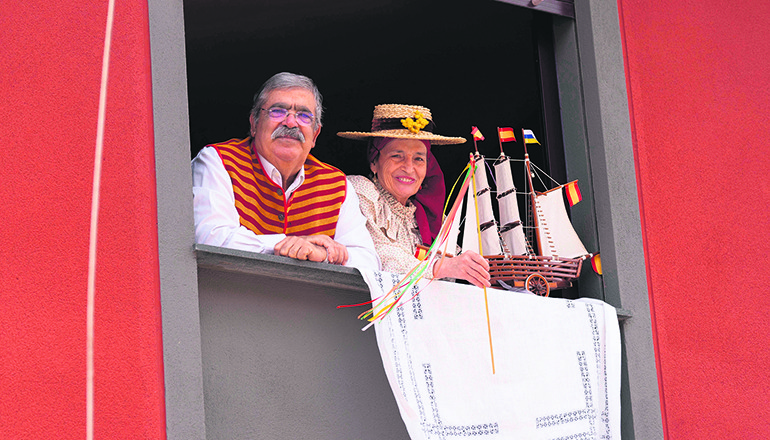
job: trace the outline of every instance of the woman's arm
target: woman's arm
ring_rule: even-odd
[[[490,287],[489,265],[486,259],[474,252],[470,251],[461,254],[455,257],[448,257],[440,258],[434,263],[433,270],[433,274],[434,278],[443,278],[448,277],[465,280],[478,287]]]

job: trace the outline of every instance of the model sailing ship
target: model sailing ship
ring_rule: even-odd
[[[565,192],[571,206],[581,199],[576,180],[542,192],[533,190],[533,172],[545,174],[530,162],[526,147],[530,143],[539,143],[530,130],[522,130],[525,154],[524,161],[527,187],[525,193],[528,212],[533,220],[524,225],[519,214],[516,189],[513,182],[510,158],[502,151],[502,142],[515,141],[512,128],[498,128],[502,153],[494,162],[500,221],[495,220],[491,197],[492,192],[488,182],[484,157],[477,152],[472,154],[454,203],[446,214],[438,235],[430,247],[419,246],[416,255],[420,262],[384,295],[364,303],[339,307],[348,307],[373,304],[372,308],[359,315],[359,319],[371,321],[361,330],[366,330],[401,305],[418,296],[420,289],[412,295],[406,295],[423,277],[427,269],[446,255],[454,254],[458,243],[464,202],[467,207],[463,226],[462,251],[476,251],[489,261],[491,281],[506,289],[524,288],[537,295],[548,296],[551,290],[569,287],[580,275],[583,262],[595,255],[588,252],[577,235],[567,215],[564,199]],[[484,139],[477,128],[473,127],[474,142]],[[489,310],[484,287],[488,327],[489,329]],[[525,229],[532,232],[533,239],[526,238]]]
[[[501,143],[515,140],[512,128],[498,128],[501,153],[494,163],[499,222],[495,219],[492,204],[492,191],[488,182],[485,158],[476,151],[470,158],[471,175],[472,181],[467,190],[465,203],[467,207],[463,229],[462,250],[473,250],[484,256],[489,261],[491,281],[505,288],[522,287],[540,296],[548,296],[551,289],[569,288],[580,275],[583,262],[594,255],[587,251],[575,231],[567,214],[564,199],[565,193],[571,206],[581,199],[576,180],[542,192],[535,191],[533,185],[534,172],[545,174],[531,163],[526,146],[531,143],[539,143],[530,130],[522,129],[522,138],[524,145],[524,168],[526,175],[526,188],[522,194],[526,197],[529,224],[523,223],[520,217],[516,189],[513,181],[511,167],[512,159],[504,154]],[[457,242],[460,229],[460,215],[455,215],[446,240],[449,244]],[[477,128],[473,127],[474,144],[483,137]],[[462,193],[456,202],[458,214],[462,209]],[[526,235],[527,229],[533,233]]]

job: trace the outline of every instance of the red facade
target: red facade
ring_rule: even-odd
[[[0,133],[6,155],[0,192],[5,202],[0,240],[0,291],[4,300],[0,310],[2,358],[0,378],[0,438],[86,438],[86,305],[91,205],[98,108],[108,2],[16,2],[3,6],[0,16],[2,115]],[[143,1],[121,1],[116,4],[107,99],[95,287],[95,431],[97,437],[114,439],[165,438],[162,340],[160,315],[154,150],[147,4]]]
[[[768,67],[770,3],[650,2],[619,0],[618,7],[627,83],[628,101],[637,175],[641,220],[664,431],[668,439],[765,438],[770,430],[769,340],[770,280],[766,263],[770,254],[770,187],[764,178],[770,171],[770,71]],[[1,438],[83,438],[86,428],[86,295],[94,155],[107,2],[13,2],[0,10],[0,87],[2,91],[0,135],[5,150],[0,197],[4,202],[0,238],[0,291],[4,300],[1,310],[0,429]],[[95,430],[99,438],[165,438],[166,426],[159,270],[152,85],[147,1],[129,0],[116,3],[107,99],[97,258],[95,334]]]
[[[770,3],[725,4],[672,2],[652,7],[648,2],[620,0],[619,9],[626,64],[626,71],[648,277],[665,431],[669,439],[720,438],[766,438],[770,429],[770,405],[765,396],[770,386],[766,371],[770,361],[770,320],[766,312],[770,307],[770,274],[766,265],[770,251],[770,187],[764,179],[770,170],[770,124],[767,117],[770,106],[770,71],[766,57],[770,44],[765,34],[770,18]]]

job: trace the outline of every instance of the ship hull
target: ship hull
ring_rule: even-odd
[[[583,262],[583,258],[566,258],[542,256],[515,255],[511,256],[499,255],[484,255],[490,266],[489,274],[492,282],[500,285],[500,281],[506,284],[526,288],[541,296],[547,296],[551,289],[563,289],[571,286],[573,281],[579,278]]]

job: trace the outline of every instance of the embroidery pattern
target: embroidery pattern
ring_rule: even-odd
[[[587,411],[589,412],[591,417],[589,418],[590,434],[594,436],[596,432],[594,423],[595,413],[595,409],[593,406],[593,398],[590,374],[586,357],[584,351],[580,351],[577,353],[578,357],[578,362],[583,385]]]
[[[418,408],[418,412],[421,420],[425,420],[425,411],[419,389],[417,386],[417,380],[414,373],[413,362],[408,349],[404,350],[406,358],[406,366],[409,376],[409,380],[413,388]],[[398,326],[401,332],[401,340],[408,345],[408,330],[405,313],[403,307],[399,307],[395,310],[398,322]],[[399,388],[404,396],[406,392],[404,385],[403,372],[401,368],[401,364],[398,360],[398,350],[394,335],[391,338],[397,375],[399,383]],[[386,290],[400,282],[400,276],[396,274],[391,274],[391,286],[382,290]],[[391,332],[396,332],[395,326],[391,325]]]
[[[439,413],[437,400],[435,393],[432,371],[430,363],[423,363],[423,369],[427,388],[428,398],[430,402],[434,423],[430,424],[424,418],[421,424],[424,432],[430,437],[431,434],[437,435],[440,440],[450,436],[471,436],[495,434],[499,434],[499,427],[497,422],[493,423],[486,423],[475,425],[450,425],[444,426]]]
[[[538,417],[536,420],[536,427],[541,428],[560,425],[586,419],[591,416],[590,412],[586,409],[560,414],[542,417]]]
[[[410,354],[410,350],[404,349],[408,379],[413,389],[418,412],[423,430],[428,438],[435,436],[439,439],[444,440],[448,437],[473,436],[499,434],[499,426],[497,422],[492,422],[469,425],[444,425],[440,416],[438,404],[436,397],[431,367],[429,363],[422,364],[428,396],[425,402],[419,390]],[[395,372],[399,389],[402,395],[406,395],[405,382],[405,374],[400,357],[401,350],[397,346],[396,336],[400,329],[402,341],[407,345],[409,344],[409,336],[407,316],[404,307],[398,307],[395,314],[398,322],[398,329],[391,318],[389,328],[390,342],[394,359]],[[421,302],[418,295],[413,301],[413,320],[424,319]],[[376,272],[376,279],[383,291],[388,291],[392,286],[397,284],[401,279],[398,275],[392,274],[390,287],[384,287],[381,272]],[[430,407],[433,417],[434,423],[429,423],[425,407],[427,402],[430,402]],[[417,293],[416,289],[412,294]]]
[[[560,437],[553,440],[589,440],[595,438],[594,436],[588,433],[578,433],[580,434],[575,434],[563,437]]]
[[[419,294],[412,301],[412,307],[415,320],[423,320],[423,314],[422,307]],[[419,291],[418,287],[416,284],[412,289],[412,295],[416,295]]]
[[[558,438],[553,440],[580,439],[596,438],[596,435],[593,420],[595,416],[595,409],[593,408],[590,376],[586,357],[584,351],[578,351],[576,354],[586,401],[586,408],[566,413],[540,417],[536,418],[536,428],[542,428],[565,424],[587,419],[590,425],[589,432],[578,433],[563,437]]]
[[[400,350],[397,349],[396,332],[394,326],[389,326],[390,342],[394,359],[395,370],[398,387],[402,395],[405,395],[404,379],[400,359]],[[382,281],[382,272],[375,272],[378,282]],[[395,275],[391,274],[392,279],[391,284],[397,283]],[[388,290],[381,285],[383,292]],[[401,325],[401,320],[399,317],[399,322]]]
[[[605,434],[601,435],[601,439],[611,439],[610,431],[611,432],[609,416],[609,405],[608,382],[606,368],[606,363],[603,358],[603,352],[599,332],[599,328],[595,310],[592,304],[586,304],[586,307],[591,325],[594,344],[594,351],[597,367],[597,371],[602,368],[604,379],[603,388],[604,386],[604,407],[601,413],[601,419],[604,424],[604,430]]]
[[[578,433],[563,437],[556,438],[553,440],[577,440],[597,438],[595,422],[596,410],[593,405],[593,388],[591,383],[590,372],[585,351],[578,351],[576,355],[585,397],[586,408],[566,413],[540,417],[536,418],[536,428],[542,428],[575,422],[581,420],[587,419],[589,423],[589,432]],[[604,364],[598,323],[593,304],[586,304],[586,310],[589,324],[591,328],[593,342],[594,356],[596,364],[595,371],[598,372],[601,367],[604,378],[604,408],[601,414],[601,419],[604,424],[604,433],[598,437],[607,440],[612,438],[609,423],[609,398],[606,368]],[[574,301],[567,301],[567,308],[575,308]]]

